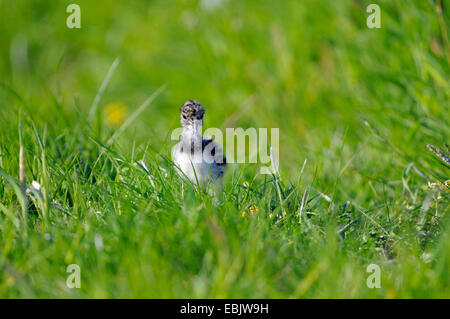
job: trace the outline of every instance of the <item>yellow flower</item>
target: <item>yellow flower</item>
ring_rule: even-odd
[[[119,102],[111,102],[105,107],[104,111],[106,122],[111,125],[118,126],[119,126],[124,122],[127,112],[127,108],[123,103]]]
[[[256,205],[252,205],[249,207],[249,211],[251,215],[253,215],[257,213],[258,211],[258,207]]]
[[[241,216],[243,217],[247,217],[249,215],[251,216],[256,214],[258,211],[258,207],[255,205],[251,205],[248,209],[248,214],[246,210],[242,211]]]
[[[395,290],[391,289],[387,291],[386,294],[385,298],[388,299],[393,299],[395,298],[397,294]]]

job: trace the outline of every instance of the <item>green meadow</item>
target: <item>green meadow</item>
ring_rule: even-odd
[[[450,0],[379,0],[381,28],[368,28],[366,7],[374,1],[361,0],[247,1],[228,0],[176,1],[72,1],[80,6],[81,29],[66,26],[68,1],[0,0],[0,298],[450,298],[450,163],[450,138]],[[279,172],[259,174],[264,163],[229,163],[222,193],[216,197],[177,176],[171,160],[172,131],[179,127],[180,106],[188,99],[196,99],[206,108],[206,128],[279,128]],[[80,288],[70,288],[68,265],[80,266]],[[379,288],[370,287],[374,277],[379,273]]]

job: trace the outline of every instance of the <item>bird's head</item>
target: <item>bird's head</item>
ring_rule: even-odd
[[[201,104],[198,102],[194,100],[189,100],[185,102],[181,108],[180,113],[181,113],[180,117],[182,126],[193,126],[194,124],[201,125],[202,125],[203,121],[203,118],[205,111]]]

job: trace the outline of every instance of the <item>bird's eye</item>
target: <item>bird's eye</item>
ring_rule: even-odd
[[[187,116],[183,114],[183,116],[182,114],[183,119],[187,119]]]

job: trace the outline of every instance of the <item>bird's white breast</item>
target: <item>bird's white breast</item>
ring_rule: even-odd
[[[175,147],[172,157],[174,162],[176,166],[177,173],[181,176],[185,176],[195,184],[205,185],[209,183],[210,181],[215,182],[222,174],[223,169],[210,159],[208,158],[206,162],[201,152],[192,154],[188,152],[183,151],[180,143]]]

